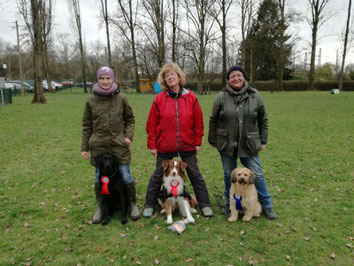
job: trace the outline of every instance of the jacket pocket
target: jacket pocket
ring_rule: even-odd
[[[246,147],[251,155],[256,155],[261,149],[261,144],[259,132],[246,132]]]
[[[217,128],[216,131],[216,147],[219,152],[220,152],[224,151],[227,147],[227,143],[228,131],[229,130]]]

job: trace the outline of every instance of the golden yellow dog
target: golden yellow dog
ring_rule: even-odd
[[[230,190],[230,208],[231,214],[228,220],[231,222],[237,221],[239,212],[244,214],[242,221],[250,221],[254,217],[259,217],[261,213],[261,206],[258,200],[258,195],[254,183],[254,175],[252,171],[246,168],[237,168],[232,171],[231,176],[231,180],[232,184]]]

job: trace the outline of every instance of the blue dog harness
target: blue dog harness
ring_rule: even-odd
[[[236,201],[236,210],[241,211],[243,210],[241,202],[242,198],[241,196],[235,193],[234,195],[233,193],[233,196]]]

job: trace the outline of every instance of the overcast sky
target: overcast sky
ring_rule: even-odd
[[[318,42],[316,55],[319,55],[319,50],[321,47],[321,65],[327,62],[336,63],[337,50],[339,54],[339,58],[341,58],[343,47],[340,35],[344,33],[347,16],[348,0],[333,0],[327,10],[334,15],[320,28],[319,36],[322,36]],[[104,29],[100,29],[98,21],[99,11],[99,4],[98,0],[80,0],[81,7],[82,23],[84,38],[88,45],[99,40],[104,43],[106,39]],[[0,40],[13,44],[16,44],[16,36],[15,23],[16,19],[22,22],[22,18],[18,14],[16,0],[0,0]],[[296,60],[300,61],[304,61],[305,56],[305,52],[309,50],[309,45],[311,38],[311,31],[305,19],[297,24],[291,26],[290,31],[300,39],[297,43],[295,50],[297,55]],[[54,33],[67,33],[72,34],[70,18],[68,13],[67,0],[56,0],[55,15],[55,22]],[[304,17],[308,14],[308,0],[287,0],[290,9],[298,11]],[[353,46],[347,55],[346,61],[346,65],[351,63],[354,64],[354,48]],[[112,4],[110,5],[112,10],[116,9],[117,5],[115,0],[109,0]],[[354,14],[354,7],[352,4],[352,19]],[[352,28],[354,28],[354,24],[351,22]],[[317,65],[318,59],[315,60]]]

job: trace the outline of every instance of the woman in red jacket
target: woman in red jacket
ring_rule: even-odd
[[[143,217],[150,217],[153,213],[156,203],[156,199],[159,193],[162,183],[163,178],[162,161],[171,159],[180,156],[183,161],[187,163],[187,173],[190,179],[199,205],[204,216],[209,217],[213,216],[207,188],[204,179],[199,170],[196,156],[200,149],[204,133],[203,118],[202,111],[196,97],[190,90],[183,88],[185,81],[185,75],[178,65],[174,63],[167,63],[162,68],[158,76],[158,81],[161,85],[164,91],[157,95],[151,107],[146,126],[147,136],[147,146],[153,156],[157,158],[156,168],[151,177],[148,186],[146,195],[145,208],[143,212]]]

